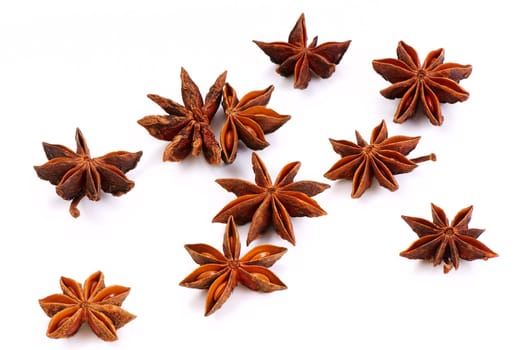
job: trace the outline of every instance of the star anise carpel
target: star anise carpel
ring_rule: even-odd
[[[133,153],[124,151],[112,152],[100,157],[91,158],[90,152],[82,132],[77,127],[76,132],[76,144],[77,148],[76,153],[65,146],[43,142],[43,146],[48,162],[40,166],[33,166],[38,176],[56,186],[56,193],[65,200],[72,200],[69,210],[71,215],[76,218],[81,214],[77,207],[79,203],[84,196],[93,201],[98,201],[101,197],[101,191],[117,196],[125,194],[134,187],[134,182],[128,179],[124,174],[128,171],[135,168],[142,155],[141,151]]]
[[[188,244],[184,246],[192,258],[200,266],[179,283],[182,286],[201,289],[208,289],[205,308],[205,316],[212,314],[222,306],[230,296],[236,286],[240,283],[252,290],[263,292],[271,292],[288,288],[272,271],[268,270],[288,249],[266,244],[255,247],[240,258],[241,246],[237,229],[233,217],[228,217],[223,240],[223,254],[212,246],[205,244]]]
[[[444,63],[444,49],[440,48],[429,53],[421,66],[416,50],[400,40],[397,49],[397,55],[398,59],[390,58],[373,60],[372,64],[375,71],[393,85],[380,91],[383,96],[390,99],[401,98],[393,119],[394,122],[402,123],[414,115],[420,102],[426,116],[433,125],[442,125],[444,118],[441,112],[441,103],[451,103],[462,102],[468,99],[469,93],[459,85],[459,81],[468,77],[472,71],[472,66],[453,63]]]
[[[417,145],[421,137],[411,137],[402,135],[389,137],[386,123],[383,121],[373,129],[369,144],[362,138],[358,131],[355,132],[357,142],[330,139],[333,148],[342,158],[335,163],[324,175],[327,179],[334,180],[342,179],[353,180],[351,198],[359,198],[371,185],[374,177],[380,185],[392,191],[396,191],[399,187],[394,175],[411,172],[421,162],[429,160],[436,161],[436,156],[432,153],[426,156],[410,159],[406,157]]]
[[[327,42],[317,46],[318,36],[314,37],[310,44],[307,46],[307,33],[304,14],[302,13],[297,21],[288,38],[288,42],[263,42],[254,40],[254,43],[270,57],[271,61],[279,65],[275,72],[286,77],[294,75],[294,88],[305,89],[312,78],[311,72],[322,78],[329,78],[334,72],[350,44],[351,40],[340,42]]]
[[[401,216],[405,221],[419,237],[411,246],[404,251],[400,253],[400,256],[412,259],[421,259],[431,261],[435,267],[443,262],[443,270],[446,274],[453,268],[457,270],[461,259],[470,261],[478,259],[488,260],[486,259],[497,257],[498,255],[477,239],[485,230],[468,227],[472,214],[473,206],[466,207],[458,212],[450,223],[444,211],[438,206],[431,204],[432,210],[432,222],[422,218],[406,216]]]
[[[227,223],[229,216],[233,216],[237,224],[243,224],[251,222],[248,232],[247,245],[267,231],[271,225],[279,236],[294,245],[296,242],[291,217],[315,217],[327,214],[312,197],[330,187],[329,185],[313,181],[293,181],[302,163],[292,162],[284,166],[273,183],[266,167],[257,154],[252,152],[252,164],[255,177],[255,183],[240,179],[230,178],[215,180],[218,184],[228,191],[233,193],[238,197],[229,203],[213,218],[213,222]]]
[[[236,157],[240,139],[249,148],[253,150],[260,150],[270,145],[265,138],[265,134],[273,132],[279,128],[290,119],[290,115],[282,115],[271,109],[266,106],[270,99],[274,88],[272,85],[263,90],[249,92],[239,100],[236,93],[232,86],[226,83],[223,92],[222,106],[225,114],[226,120],[221,130],[220,139],[222,150],[222,158],[226,164],[232,163]]]
[[[115,331],[137,317],[120,307],[130,292],[130,288],[117,285],[105,286],[103,273],[99,271],[89,276],[82,285],[71,278],[61,277],[60,284],[63,294],[54,294],[39,300],[39,304],[47,315],[51,317],[47,331],[47,336],[51,338],[66,338],[74,335],[85,321],[95,334],[104,341],[113,341],[118,339]]]
[[[204,101],[197,85],[192,80],[186,70],[182,66],[180,75],[182,85],[181,92],[184,106],[167,98],[152,94],[146,95],[165,111],[168,115],[148,115],[137,121],[154,137],[169,142],[163,153],[163,161],[181,161],[191,154],[196,157],[202,152],[208,163],[215,165],[221,163],[221,151],[219,143],[216,139],[210,124],[220,104],[222,92],[226,77],[226,72],[222,73],[210,88]]]

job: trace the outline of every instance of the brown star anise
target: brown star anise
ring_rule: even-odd
[[[311,78],[311,71],[321,78],[328,78],[334,73],[336,66],[341,60],[343,56],[350,44],[351,40],[340,42],[327,42],[317,46],[318,36],[314,37],[311,43],[307,47],[307,35],[304,14],[302,13],[289,35],[288,42],[271,42],[269,43],[253,40],[270,58],[272,62],[280,65],[276,70],[279,74],[286,77],[294,74],[294,88],[306,89]]]
[[[460,80],[467,78],[471,73],[472,65],[463,65],[455,63],[444,63],[444,50],[441,48],[433,51],[428,54],[422,66],[415,50],[400,40],[397,49],[398,59],[389,58],[376,60],[372,62],[374,70],[393,85],[380,91],[383,96],[390,99],[401,98],[400,102],[393,118],[394,122],[402,123],[414,115],[419,101],[421,102],[424,112],[433,125],[442,125],[444,118],[441,112],[440,103],[449,103],[462,102],[468,99],[469,93],[458,84]]]
[[[223,97],[222,104],[226,118],[225,123],[222,128],[220,138],[222,149],[222,157],[225,163],[232,163],[236,157],[239,138],[249,148],[255,150],[263,149],[269,145],[265,138],[264,134],[273,132],[279,128],[290,119],[290,115],[281,115],[273,110],[266,107],[270,99],[274,88],[272,85],[263,90],[250,92],[244,96],[239,100],[234,89],[226,82],[223,92]]]
[[[444,273],[448,273],[452,268],[458,269],[460,258],[466,260],[486,259],[497,257],[498,255],[477,239],[485,230],[481,229],[469,228],[468,225],[471,219],[473,206],[470,206],[459,211],[449,225],[449,221],[444,211],[436,205],[431,204],[432,210],[432,222],[421,218],[405,216],[401,216],[419,237],[409,248],[399,254],[400,256],[412,259],[420,259],[432,261],[434,266],[438,265],[443,261],[443,269]]]
[[[76,128],[76,141],[77,149],[76,153],[62,145],[43,143],[44,151],[49,161],[40,166],[33,166],[38,176],[56,186],[56,193],[65,200],[72,200],[69,210],[71,215],[76,218],[80,215],[77,205],[84,196],[94,201],[98,201],[102,191],[118,196],[125,194],[134,187],[134,183],[125,176],[125,172],[135,168],[142,155],[141,151],[133,153],[124,151],[112,152],[100,157],[92,158],[81,130]]]
[[[113,341],[118,339],[115,331],[137,317],[121,308],[123,302],[130,292],[130,288],[117,285],[105,287],[103,272],[97,271],[87,278],[83,286],[71,278],[61,277],[60,284],[63,294],[54,294],[39,300],[40,305],[46,314],[51,318],[47,331],[47,336],[51,338],[65,338],[74,335],[85,321],[95,334],[105,341]]]
[[[210,315],[221,307],[230,296],[235,287],[240,283],[252,290],[263,292],[271,292],[287,288],[283,282],[273,273],[269,269],[288,249],[271,245],[261,245],[252,249],[240,258],[240,241],[233,217],[228,217],[223,242],[223,254],[213,247],[206,244],[189,244],[185,246],[194,261],[200,266],[179,283],[182,286],[201,289],[208,289],[205,310],[205,316]]]
[[[331,180],[345,179],[353,181],[351,198],[359,198],[371,186],[373,176],[377,179],[378,183],[391,191],[396,191],[399,187],[393,175],[410,172],[417,167],[417,163],[429,160],[437,160],[434,154],[411,159],[406,157],[418,144],[420,137],[397,136],[389,137],[385,120],[372,130],[370,145],[362,138],[358,131],[355,131],[357,144],[350,141],[329,139],[336,154],[340,154],[342,158],[333,165],[323,176]]]
[[[138,121],[153,137],[169,142],[163,154],[163,161],[180,161],[184,159],[190,154],[197,157],[202,151],[208,163],[213,164],[219,164],[221,150],[210,125],[211,121],[219,107],[227,72],[222,73],[211,87],[204,101],[197,86],[192,80],[186,70],[182,66],[181,71],[181,80],[182,84],[181,93],[185,107],[167,98],[152,94],[146,95],[153,101],[159,105],[169,115],[152,115],[146,116]]]
[[[229,192],[233,192],[238,197],[227,205],[213,218],[213,222],[227,223],[229,216],[233,216],[238,224],[251,223],[248,233],[247,246],[268,229],[271,223],[280,237],[294,245],[295,239],[291,218],[303,216],[315,217],[327,214],[311,197],[322,192],[331,186],[313,181],[293,181],[301,165],[301,162],[293,162],[288,164],[281,170],[273,184],[270,176],[264,164],[257,154],[252,152],[252,163],[255,176],[255,183],[239,179],[217,179],[216,182]]]

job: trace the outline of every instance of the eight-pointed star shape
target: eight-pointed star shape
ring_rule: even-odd
[[[272,223],[277,235],[295,245],[295,238],[291,218],[304,216],[315,217],[327,214],[311,197],[324,191],[329,185],[313,181],[293,181],[300,167],[301,162],[293,162],[288,164],[281,170],[273,184],[270,176],[264,164],[257,154],[252,152],[252,163],[255,176],[255,183],[239,179],[219,179],[215,181],[228,191],[233,193],[239,197],[225,206],[214,218],[213,222],[227,222],[229,216],[233,216],[238,224],[243,224],[251,221],[247,239],[247,245],[266,231]]]
[[[357,143],[351,141],[330,139],[333,148],[336,153],[340,154],[342,158],[335,163],[323,176],[331,180],[345,179],[353,180],[351,198],[359,198],[371,185],[374,176],[380,185],[392,191],[396,191],[399,187],[393,175],[407,173],[417,167],[417,163],[436,159],[434,154],[411,159],[406,157],[418,144],[420,137],[398,136],[388,137],[387,124],[383,121],[371,131],[370,145],[362,138],[358,131],[355,131]]]
[[[441,112],[440,103],[449,103],[462,102],[468,99],[469,93],[458,84],[460,80],[467,78],[471,73],[472,65],[463,65],[455,63],[444,63],[444,50],[440,48],[429,53],[422,66],[415,50],[400,40],[397,49],[398,59],[390,58],[373,60],[373,69],[393,85],[380,91],[383,96],[390,99],[401,98],[393,119],[394,122],[402,123],[414,115],[418,104],[420,101],[426,115],[432,124],[438,126],[443,123],[444,118]]]
[[[443,261],[443,269],[444,273],[448,273],[452,268],[458,269],[460,259],[469,260],[496,258],[498,255],[477,239],[485,230],[468,227],[472,214],[473,206],[466,207],[458,212],[450,224],[445,212],[438,206],[431,204],[433,222],[421,218],[406,216],[401,216],[411,228],[419,237],[411,246],[404,251],[400,253],[400,256],[412,259],[420,259],[432,261],[434,266],[441,264]]]

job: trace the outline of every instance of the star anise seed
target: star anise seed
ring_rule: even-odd
[[[202,151],[208,163],[216,165],[220,163],[221,150],[210,125],[211,121],[219,107],[227,71],[222,73],[211,87],[204,102],[199,89],[190,77],[186,70],[182,66],[180,75],[182,84],[181,93],[185,107],[167,98],[152,94],[146,95],[156,103],[168,114],[164,115],[152,115],[146,116],[138,121],[153,137],[169,142],[163,154],[163,161],[181,161],[191,154],[197,157]]]
[[[233,217],[229,217],[226,225],[223,242],[223,254],[213,247],[206,244],[187,244],[185,247],[195,262],[200,266],[180,282],[181,286],[208,290],[205,309],[205,316],[212,314],[222,306],[227,300],[236,286],[240,283],[252,290],[263,292],[271,292],[287,288],[283,282],[273,273],[269,269],[288,249],[271,245],[260,245],[252,249],[240,258],[240,250],[241,246],[237,229]]]
[[[97,271],[87,278],[83,286],[71,278],[61,277],[60,284],[63,294],[54,294],[39,300],[39,304],[47,315],[51,317],[47,331],[47,336],[51,338],[64,338],[73,336],[85,321],[95,334],[104,341],[113,341],[118,339],[115,331],[137,317],[121,308],[122,304],[130,292],[130,288],[117,285],[105,287],[103,272]]]
[[[448,273],[453,267],[458,270],[460,258],[469,261],[479,259],[487,260],[487,259],[499,256],[477,239],[485,230],[468,227],[472,214],[473,206],[466,207],[458,212],[450,224],[448,219],[444,211],[436,205],[431,204],[432,210],[432,222],[421,218],[406,216],[401,216],[411,228],[419,237],[411,246],[404,251],[400,253],[400,256],[412,259],[420,259],[432,261],[435,267],[443,262],[443,269],[444,273]]]
[[[270,145],[266,140],[264,135],[273,132],[279,128],[290,119],[290,115],[281,115],[273,110],[266,107],[270,99],[274,88],[272,85],[263,90],[250,92],[244,96],[239,100],[234,89],[226,82],[223,92],[223,97],[222,104],[226,119],[221,131],[220,140],[222,151],[222,158],[225,163],[231,163],[235,160],[237,153],[239,140],[242,140],[247,147],[254,150],[260,150]]]
[[[417,145],[421,137],[395,136],[389,137],[385,121],[382,121],[372,132],[369,145],[356,130],[357,144],[350,141],[329,139],[336,154],[340,154],[342,158],[333,165],[323,176],[331,180],[345,179],[353,180],[351,198],[359,198],[371,185],[374,176],[380,185],[392,191],[396,191],[399,187],[394,175],[410,172],[417,167],[417,163],[429,160],[436,161],[436,156],[432,153],[426,156],[410,159],[406,157]]]
[[[336,66],[341,60],[343,56],[350,44],[351,40],[340,42],[327,42],[317,46],[318,36],[314,37],[311,43],[307,47],[307,35],[304,14],[302,13],[289,35],[288,42],[272,42],[268,43],[254,40],[254,43],[270,57],[271,61],[279,65],[276,72],[285,77],[294,75],[294,88],[305,89],[311,79],[311,71],[321,78],[328,78],[334,73]]]
[[[252,157],[252,163],[255,176],[255,183],[239,179],[217,179],[216,182],[229,192],[233,192],[238,198],[229,203],[213,218],[213,222],[225,223],[231,215],[239,225],[251,222],[248,233],[247,245],[262,235],[272,225],[279,236],[295,246],[295,237],[292,224],[291,217],[315,217],[328,214],[311,197],[322,192],[331,186],[313,181],[293,181],[301,165],[301,162],[293,162],[288,164],[282,169],[273,183],[265,165],[254,151]]]
[[[43,143],[44,151],[49,161],[40,166],[33,166],[38,176],[56,186],[56,193],[65,200],[72,200],[69,210],[71,215],[76,218],[81,214],[77,207],[79,203],[84,196],[93,201],[98,201],[102,191],[117,196],[125,194],[134,187],[134,182],[128,179],[124,174],[128,171],[135,168],[142,155],[141,151],[133,153],[124,151],[112,152],[100,157],[92,158],[83,135],[77,127],[76,132],[76,141],[77,149],[76,153],[62,145]]]
[[[389,58],[376,60],[372,62],[374,70],[393,85],[380,91],[383,96],[390,99],[401,98],[393,119],[397,123],[402,123],[414,115],[420,102],[426,115],[431,123],[438,126],[443,123],[444,117],[441,112],[440,103],[449,103],[462,102],[468,99],[469,93],[458,84],[460,80],[468,78],[472,71],[472,66],[453,63],[444,63],[444,50],[441,48],[433,51],[428,54],[422,66],[416,51],[401,40],[397,48],[398,59]]]

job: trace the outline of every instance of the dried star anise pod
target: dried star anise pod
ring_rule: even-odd
[[[197,157],[202,151],[208,163],[213,164],[219,164],[221,151],[219,144],[215,137],[210,124],[219,106],[226,77],[226,71],[221,74],[210,88],[204,102],[197,86],[186,71],[182,66],[181,71],[181,93],[185,107],[167,98],[152,94],[146,95],[153,101],[159,105],[168,115],[152,115],[146,116],[138,121],[153,137],[169,142],[163,154],[163,161],[180,161],[184,159],[190,154]]]
[[[205,310],[205,316],[210,315],[221,307],[230,296],[235,287],[240,283],[252,290],[263,292],[271,292],[287,288],[283,282],[273,273],[269,269],[288,249],[271,245],[260,245],[252,249],[240,258],[240,251],[241,245],[233,217],[228,217],[223,242],[223,254],[213,247],[206,244],[189,244],[185,246],[194,261],[200,266],[179,283],[182,286],[201,289],[208,289]]]
[[[470,206],[459,211],[449,225],[449,221],[444,211],[436,205],[431,204],[432,210],[432,222],[421,218],[405,216],[401,216],[411,228],[419,237],[409,248],[399,254],[400,256],[412,259],[420,259],[432,261],[435,267],[443,262],[443,269],[444,273],[448,273],[452,268],[458,269],[460,259],[469,260],[496,258],[498,255],[477,239],[485,230],[481,229],[469,228],[468,225],[471,219],[473,206]]]
[[[279,65],[276,72],[285,77],[290,76],[294,74],[294,88],[306,89],[311,78],[311,71],[321,78],[328,78],[334,73],[336,66],[341,60],[343,56],[350,44],[351,40],[340,42],[327,42],[317,46],[318,36],[314,37],[311,43],[307,47],[307,35],[304,14],[302,13],[289,35],[288,42],[272,42],[268,43],[254,40],[255,43],[270,57],[271,61]]]
[[[290,119],[290,115],[281,115],[273,110],[266,107],[270,99],[274,88],[272,85],[263,90],[250,92],[244,96],[239,100],[234,89],[226,82],[223,92],[223,97],[222,104],[226,119],[221,131],[220,140],[222,148],[222,158],[225,163],[232,163],[236,157],[237,153],[239,138],[249,148],[255,150],[263,149],[269,145],[264,136],[267,133],[271,133],[279,128]]]
[[[394,175],[410,172],[417,167],[417,163],[429,160],[435,161],[437,157],[433,154],[412,159],[406,157],[417,145],[421,137],[395,136],[389,137],[385,121],[382,121],[372,132],[369,145],[356,130],[355,132],[357,144],[350,141],[329,139],[336,154],[340,154],[342,158],[333,165],[323,176],[331,180],[345,179],[353,181],[351,197],[358,198],[371,186],[373,176],[379,184],[393,192],[399,188]]]
[[[65,200],[72,200],[69,210],[71,215],[76,218],[81,214],[77,207],[79,203],[84,196],[94,201],[99,201],[102,191],[118,196],[125,194],[134,187],[134,182],[128,179],[124,174],[128,171],[135,168],[142,155],[142,151],[133,153],[124,151],[112,152],[100,157],[92,158],[81,130],[76,128],[76,143],[77,149],[76,153],[62,145],[43,143],[44,151],[49,161],[40,166],[34,166],[38,176],[56,186],[56,193]]]
[[[39,300],[39,304],[47,315],[51,318],[47,331],[47,336],[51,338],[65,338],[74,335],[85,321],[95,334],[104,341],[113,341],[118,339],[115,331],[137,317],[121,308],[123,302],[130,292],[130,288],[117,285],[105,287],[103,273],[99,271],[94,273],[86,279],[83,286],[71,278],[61,277],[60,284],[63,294],[54,294]]]
[[[383,96],[390,99],[401,98],[393,119],[397,123],[402,123],[414,115],[416,111],[418,103],[421,102],[424,112],[433,125],[442,125],[444,118],[441,112],[440,103],[449,103],[462,102],[468,99],[469,93],[458,84],[460,80],[467,78],[471,73],[472,65],[463,65],[455,63],[444,63],[444,50],[441,48],[433,51],[428,54],[422,66],[415,50],[400,40],[397,49],[398,59],[389,58],[376,60],[372,62],[374,70],[393,85],[380,91]]]
[[[326,215],[325,211],[311,197],[322,192],[331,186],[313,181],[293,181],[301,165],[301,162],[293,162],[288,164],[281,170],[273,184],[270,176],[264,164],[257,154],[252,152],[252,163],[255,176],[255,183],[239,179],[217,179],[216,182],[229,192],[232,192],[239,197],[229,203],[213,218],[213,222],[227,223],[229,216],[233,216],[238,224],[251,223],[248,233],[247,241],[248,245],[266,231],[271,224],[280,237],[295,245],[295,238],[291,218],[304,216],[311,217]]]

